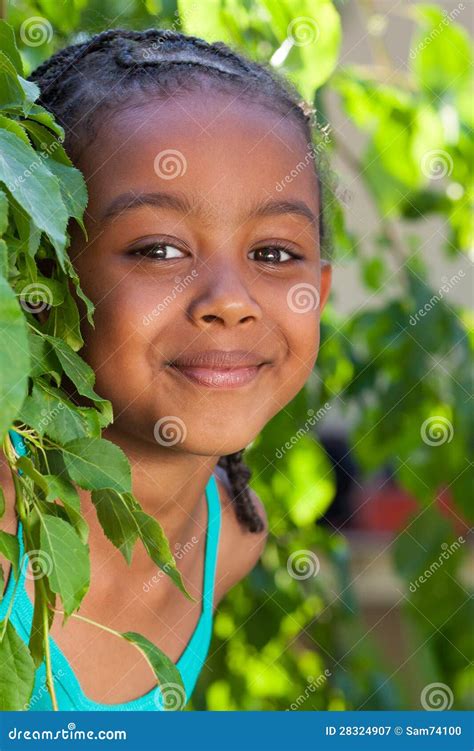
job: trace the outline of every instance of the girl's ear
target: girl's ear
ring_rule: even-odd
[[[329,261],[321,259],[321,271],[320,294],[320,312],[322,312],[324,308],[328,298],[331,286],[332,278],[332,267]]]

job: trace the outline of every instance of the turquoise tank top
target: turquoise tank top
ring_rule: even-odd
[[[191,696],[207,655],[212,635],[215,575],[221,524],[221,512],[219,494],[215,478],[212,474],[206,486],[206,494],[208,513],[203,581],[203,594],[201,615],[192,635],[176,665],[181,675],[185,689],[185,697],[180,687],[169,684],[162,690],[158,687],[131,701],[115,704],[102,704],[93,701],[86,696],[70,664],[51,636],[49,637],[53,675],[59,710],[102,711],[158,711],[166,709],[182,709]],[[22,562],[10,620],[21,638],[28,644],[32,626],[33,606],[27,594],[24,584],[26,562]],[[46,686],[46,671],[44,661],[36,672],[34,687],[27,710],[32,711],[53,710]],[[6,616],[15,588],[15,579],[11,570],[5,595],[0,604],[0,620]],[[24,552],[22,526],[19,521],[17,534],[19,541],[21,562]],[[20,454],[18,442],[14,441],[16,451]]]

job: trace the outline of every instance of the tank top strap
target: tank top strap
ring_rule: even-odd
[[[208,514],[206,544],[204,570],[203,593],[203,612],[209,612],[212,614],[214,599],[215,582],[221,525],[221,507],[218,488],[214,473],[209,478],[206,488],[206,493]]]

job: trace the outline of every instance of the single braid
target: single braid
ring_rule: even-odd
[[[252,473],[250,469],[245,463],[242,458],[243,454],[243,450],[221,457],[218,462],[219,466],[225,469],[232,488],[234,506],[237,518],[251,532],[259,532],[263,530],[264,526],[263,522],[256,508],[250,495],[248,483]]]
[[[221,42],[209,43],[202,39],[171,30],[153,28],[142,31],[116,28],[101,32],[87,41],[69,46],[57,52],[33,71],[28,79],[37,83],[41,92],[38,102],[52,113],[65,130],[65,147],[73,161],[92,138],[102,110],[119,110],[123,99],[152,91],[158,97],[165,97],[172,91],[193,91],[201,85],[203,76],[212,80],[215,88],[224,92],[238,92],[253,102],[262,104],[285,117],[293,117],[301,129],[309,146],[312,141],[312,109],[302,101],[298,91],[285,79],[279,77],[269,65],[256,63]],[[252,500],[248,484],[251,472],[243,460],[243,450],[219,458],[218,465],[225,469],[231,486],[235,511],[238,521],[252,532],[262,532],[263,523]],[[320,242],[322,255],[329,255],[323,213],[324,206],[320,198]],[[321,172],[326,169],[319,153],[316,173],[322,196]]]

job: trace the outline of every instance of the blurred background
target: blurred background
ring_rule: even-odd
[[[397,0],[129,0],[0,1],[0,15],[13,25],[28,73],[53,52],[108,28],[175,28],[211,41],[221,40],[287,75],[315,109],[316,127],[334,171],[329,201],[334,223],[334,290],[323,317],[321,348],[317,366],[305,389],[273,419],[245,454],[253,472],[251,484],[268,508],[271,536],[261,562],[247,579],[232,590],[219,608],[209,658],[189,708],[219,710],[469,709],[473,707],[473,549],[470,529],[473,516],[472,427],[472,316],[473,182],[472,1],[423,4]]]

